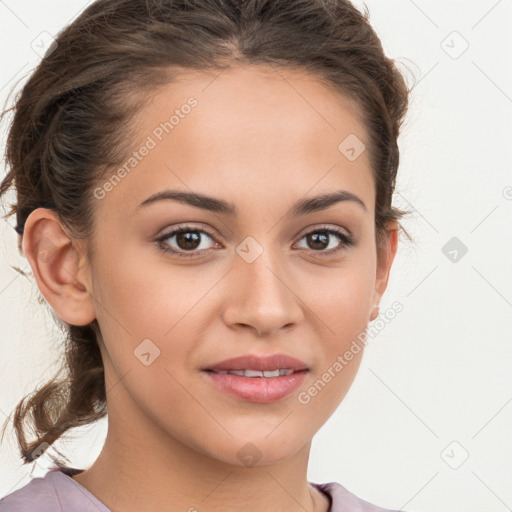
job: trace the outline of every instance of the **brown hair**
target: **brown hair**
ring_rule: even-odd
[[[398,136],[408,105],[409,90],[395,63],[385,56],[380,40],[370,25],[368,8],[362,13],[346,0],[97,0],[57,36],[56,41],[26,82],[13,107],[1,114],[14,111],[6,146],[7,175],[0,185],[0,198],[14,183],[18,202],[11,207],[8,216],[16,212],[17,230],[21,236],[27,216],[38,207],[52,208],[76,237],[89,239],[93,233],[94,215],[92,192],[107,168],[124,163],[134,133],[126,128],[158,87],[169,82],[183,70],[220,70],[231,64],[268,64],[308,71],[356,102],[368,133],[368,147],[376,189],[375,225],[378,247],[385,239],[387,221],[400,219],[407,212],[391,206],[399,162]],[[60,323],[65,332],[65,363],[53,379],[19,402],[14,412],[13,422],[24,463],[32,462],[69,428],[94,422],[107,414],[103,364],[98,344],[101,334],[95,320],[84,327]],[[25,434],[25,421],[30,421],[36,439],[28,443]]]

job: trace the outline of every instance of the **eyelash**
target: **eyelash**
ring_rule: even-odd
[[[213,241],[215,239],[212,234],[205,230],[189,226],[183,226],[167,233],[156,239],[155,241],[160,249],[165,253],[170,252],[179,257],[191,258],[198,257],[204,252],[208,251],[210,249],[194,252],[178,251],[165,246],[164,241],[178,234],[190,232],[197,232],[207,234]],[[339,238],[342,243],[340,247],[336,249],[327,251],[321,250],[313,252],[323,255],[331,256],[334,254],[347,249],[355,245],[354,239],[340,230],[330,227],[320,227],[306,233],[301,237],[301,240],[307,236],[314,233],[319,233],[335,235]]]

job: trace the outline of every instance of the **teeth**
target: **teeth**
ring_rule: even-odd
[[[294,373],[294,369],[279,369],[268,371],[263,371],[257,370],[247,369],[245,370],[214,371],[215,373],[222,374],[228,374],[226,373],[247,377],[277,377],[287,375]]]

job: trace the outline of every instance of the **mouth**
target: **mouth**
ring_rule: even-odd
[[[254,403],[265,404],[277,402],[291,397],[292,395],[303,383],[309,371],[308,369],[301,370],[283,369],[264,371],[250,369],[242,370],[222,370],[218,371],[210,370],[204,370],[202,371],[207,381],[216,391],[235,399]]]
[[[278,401],[290,396],[303,382],[310,369],[304,361],[282,353],[267,355],[248,354],[225,360],[201,369],[208,383],[225,395],[241,400],[258,403],[269,403]]]
[[[308,365],[303,361],[294,357],[281,353],[266,355],[248,354],[224,360],[214,364],[202,368],[202,370],[221,372],[231,372],[240,371],[247,372],[246,377],[272,377],[279,376],[274,373],[267,373],[277,371],[286,373],[290,373],[290,370],[294,371],[309,370]],[[254,372],[260,372],[255,374]]]
[[[204,371],[206,371],[222,375],[230,374],[231,375],[236,375],[251,378],[272,378],[291,375],[297,371],[293,369],[283,368],[284,369],[266,370],[245,369],[243,370],[212,370],[208,369]]]

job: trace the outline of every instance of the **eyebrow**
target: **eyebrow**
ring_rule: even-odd
[[[237,210],[234,204],[228,202],[220,199],[198,193],[191,193],[168,189],[156,193],[152,195],[139,204],[135,209],[139,209],[163,200],[173,200],[212,212],[233,216],[237,216]],[[364,202],[356,195],[346,190],[340,190],[335,192],[302,199],[296,202],[291,211],[291,216],[296,217],[310,213],[324,210],[335,204],[340,202],[349,201],[359,205],[366,212],[367,208]]]

